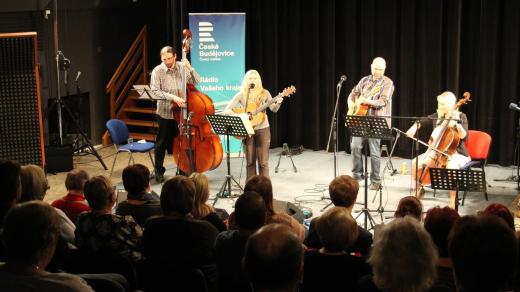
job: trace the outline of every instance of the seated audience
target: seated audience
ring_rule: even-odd
[[[505,205],[497,203],[493,203],[488,206],[483,212],[485,214],[493,215],[497,216],[505,221],[508,226],[514,231],[515,231],[514,220],[513,214],[511,212]]]
[[[3,220],[5,215],[9,209],[15,205],[19,200],[21,196],[21,180],[20,175],[21,169],[19,164],[17,163],[6,160],[0,160],[0,227],[3,223]]]
[[[449,291],[448,287],[433,287],[436,276],[436,263],[438,256],[433,242],[429,234],[415,217],[410,216],[406,216],[402,218],[397,218],[383,227],[378,235],[375,239],[368,262],[372,266],[373,276],[371,280],[369,277],[362,278],[358,284],[358,291]]]
[[[305,228],[295,219],[286,213],[277,213],[274,209],[272,184],[270,178],[260,175],[254,175],[248,179],[244,188],[244,191],[254,191],[262,196],[266,205],[266,224],[275,223],[284,224],[291,228],[296,235],[302,242],[305,238]],[[229,221],[230,229],[236,229],[235,223],[234,212],[230,216]]]
[[[25,202],[35,200],[43,201],[47,191],[50,188],[44,171],[40,166],[31,164],[27,165],[21,166],[20,176],[22,189],[21,190],[21,196],[19,202]]]
[[[69,217],[72,222],[76,223],[78,215],[83,212],[91,210],[86,199],[84,195],[84,186],[85,182],[89,180],[89,176],[86,171],[78,169],[73,169],[68,173],[65,181],[65,185],[67,190],[67,195],[59,199],[52,202],[52,206],[56,208],[60,209]]]
[[[270,224],[261,228],[249,237],[246,245],[244,257],[244,270],[250,282],[253,291],[286,291],[288,292],[297,291],[303,272],[303,247],[299,239],[291,229],[287,225],[281,224]]]
[[[515,274],[515,270],[517,259],[518,247],[517,240],[514,233],[508,225],[501,219],[496,216],[486,215],[479,216],[465,216],[459,219],[453,227],[449,236],[449,253],[453,262],[454,274],[457,286],[457,291],[501,291],[508,290],[506,286],[513,281],[512,278]]]
[[[60,220],[55,210],[51,206],[40,201],[31,201],[13,207],[5,217],[3,235],[2,239],[8,252],[7,264],[0,264],[0,290],[5,291],[93,291],[84,280],[77,276],[65,273],[50,273],[45,270],[53,256],[60,231]]]
[[[310,249],[305,252],[304,261],[303,291],[347,291],[354,290],[358,281],[361,277],[371,273],[370,267],[365,263],[365,259],[360,256],[349,254],[346,251],[353,245],[357,238],[358,234],[358,226],[356,222],[345,208],[341,207],[335,207],[327,211],[316,220],[316,230],[323,245],[321,249]]]
[[[219,291],[252,291],[242,269],[242,260],[246,244],[248,237],[264,225],[266,216],[266,209],[264,200],[258,193],[251,191],[247,191],[236,200],[235,207],[235,219],[238,230],[230,230],[222,232],[217,236],[215,244],[215,253],[219,283]]]
[[[194,206],[191,212],[191,214],[195,219],[204,220],[209,222],[215,226],[220,232],[225,231],[227,228],[225,224],[222,219],[218,216],[213,207],[206,203],[209,197],[209,183],[208,179],[204,174],[198,173],[194,173],[190,175],[190,179],[194,182],[196,190],[194,194]]]
[[[143,239],[143,251],[148,260],[153,263],[195,267],[214,263],[214,256],[213,247],[219,231],[209,222],[195,219],[190,214],[193,208],[193,204],[195,189],[195,185],[189,178],[182,176],[176,176],[166,181],[163,186],[161,192],[161,206],[164,216],[154,217],[149,219],[146,224]]]
[[[331,181],[329,185],[329,195],[332,202],[336,207],[343,207],[348,214],[351,214],[355,203],[356,202],[359,189],[359,183],[350,176],[346,175],[340,175]],[[352,245],[348,246],[347,253],[356,253],[364,256],[368,256],[369,250],[373,242],[371,233],[360,226],[358,226],[358,237]],[[321,248],[323,245],[316,231],[316,227],[315,226],[317,218],[315,218],[310,222],[309,231],[306,239],[304,242],[307,247],[314,248]]]
[[[76,245],[80,251],[88,253],[104,254],[111,255],[118,254],[132,261],[139,261],[142,257],[140,250],[140,242],[142,235],[142,228],[130,217],[125,217],[112,214],[112,209],[116,201],[114,188],[106,177],[102,176],[95,176],[86,182],[84,188],[85,196],[92,210],[79,215],[76,227],[75,239]]]
[[[127,199],[117,205],[116,212],[117,215],[126,216],[132,216],[141,227],[144,227],[146,221],[149,217],[162,215],[159,196],[155,192],[151,191],[150,182],[150,172],[148,168],[141,164],[134,164],[128,166],[123,170],[122,177],[124,187],[127,193]]]
[[[457,211],[447,206],[442,208],[436,207],[429,209],[426,214],[424,221],[424,226],[430,235],[437,249],[439,256],[436,264],[438,276],[436,283],[446,286],[455,291],[455,282],[453,276],[453,264],[448,254],[448,236],[454,224],[460,217]]]
[[[407,196],[402,198],[401,198],[399,202],[396,210],[394,214],[395,219],[396,218],[402,218],[409,215],[410,216],[416,219],[421,222],[422,220],[422,215],[423,207],[421,202],[417,197],[413,196]]]

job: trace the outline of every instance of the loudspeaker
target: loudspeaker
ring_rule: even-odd
[[[64,144],[66,145],[47,145],[46,148],[46,169],[45,167],[46,172],[55,173],[62,172],[66,172],[70,171],[73,167],[73,149],[72,145]]]
[[[0,158],[19,162],[21,164],[35,164],[44,167],[45,163],[42,120],[40,98],[40,91],[37,61],[37,35],[34,31],[25,33],[14,33],[0,34],[0,154]]]
[[[286,213],[295,219],[300,223],[303,223],[304,217],[304,215],[301,209],[291,202],[278,200],[274,199],[273,204],[275,212],[280,213]]]
[[[84,92],[78,95],[70,95],[62,97],[62,102],[71,110],[72,117],[64,107],[61,112],[62,118],[62,129],[64,135],[72,134],[74,135],[79,133],[79,132],[73,120],[74,118],[90,140],[91,136],[90,121],[90,113],[89,92]],[[51,97],[48,101],[47,111],[49,134],[59,134],[59,125],[57,107],[56,99]]]

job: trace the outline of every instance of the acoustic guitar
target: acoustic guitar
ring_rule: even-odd
[[[269,101],[259,105],[255,102],[249,102],[246,108],[242,107],[232,109],[232,111],[238,114],[247,114],[249,117],[250,122],[251,120],[251,125],[254,127],[262,123],[266,119],[266,114],[265,110],[272,104],[277,101],[275,100],[280,97],[284,98],[290,96],[296,92],[296,88],[293,86],[291,86],[286,88],[281,92]]]
[[[375,85],[366,96],[362,95],[354,99],[354,105],[348,109],[347,114],[348,115],[362,116],[366,116],[370,107],[370,105],[362,103],[367,100],[371,100],[373,96],[379,93],[381,89],[381,85]]]

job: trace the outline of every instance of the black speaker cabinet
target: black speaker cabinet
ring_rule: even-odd
[[[34,31],[24,33],[14,33],[0,34],[0,159],[16,161],[22,164],[34,164],[45,167],[44,144],[41,109],[37,49],[37,35]]]
[[[46,145],[46,166],[45,171],[51,173],[66,172],[70,171],[73,167],[73,149],[72,145],[64,145]]]

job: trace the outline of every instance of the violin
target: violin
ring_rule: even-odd
[[[412,160],[412,178],[422,186],[431,184],[429,168],[446,168],[449,158],[455,153],[460,143],[461,138],[456,127],[449,127],[452,117],[452,113],[460,108],[463,104],[467,104],[470,100],[470,92],[465,92],[462,99],[458,101],[445,118],[433,131],[428,143],[428,148],[424,156],[423,160],[418,162],[418,167],[416,170],[416,161],[417,157]]]
[[[202,173],[214,169],[220,165],[223,157],[223,149],[218,135],[214,134],[208,121],[205,116],[215,114],[215,108],[212,99],[205,94],[197,90],[193,84],[187,84],[186,79],[186,69],[184,64],[182,69],[183,87],[181,98],[185,101],[186,107],[179,107],[174,103],[172,107],[175,120],[179,121],[180,133],[173,141],[173,154],[174,160],[179,169],[183,171],[186,175],[196,172]],[[184,29],[183,32],[184,37],[182,51],[182,61],[187,60],[187,55],[191,48],[191,40],[192,34],[189,29]]]

